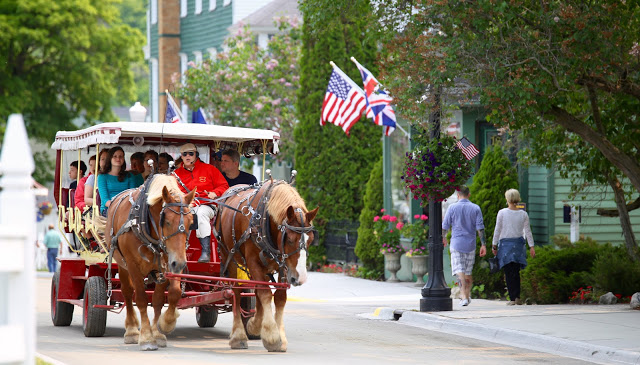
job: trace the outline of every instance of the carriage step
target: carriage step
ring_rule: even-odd
[[[103,309],[110,310],[116,308],[115,305],[100,305],[96,304],[92,307],[99,309]]]

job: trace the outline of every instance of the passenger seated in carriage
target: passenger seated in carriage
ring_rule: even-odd
[[[222,172],[230,187],[235,185],[242,184],[252,185],[257,183],[257,178],[253,175],[239,170],[240,155],[238,151],[234,150],[227,150],[222,153],[220,164],[220,169]]]
[[[173,161],[173,157],[167,153],[165,152],[164,152],[159,154],[158,159],[158,166],[157,164],[158,173],[162,173],[164,174],[168,172],[169,166],[169,161]]]
[[[85,174],[87,168],[85,163],[82,161],[75,161],[70,164],[69,169],[69,177],[71,181],[69,188],[72,189],[76,189],[78,181],[78,177],[83,178]]]
[[[126,170],[126,166],[123,149],[117,145],[109,150],[105,166],[98,177],[98,187],[101,199],[100,214],[106,217],[107,210],[110,205],[113,198],[124,190],[136,188],[145,183],[141,174],[135,175]]]
[[[142,174],[144,171],[144,153],[142,152],[134,152],[130,158],[130,168],[128,171],[132,173],[134,175]]]
[[[186,187],[190,191],[197,188],[194,211],[197,217],[198,227],[196,231],[196,236],[199,240],[202,248],[202,252],[198,262],[209,262],[211,253],[211,221],[215,215],[212,201],[202,200],[197,198],[214,199],[220,196],[227,190],[229,186],[223,175],[215,167],[200,160],[195,145],[191,143],[187,143],[180,148],[181,156],[183,162],[181,167],[175,170],[175,173]]]
[[[86,206],[85,199],[84,199],[86,187],[86,182],[91,175],[92,177],[95,170],[96,156],[94,155],[89,158],[89,173],[85,176],[80,179],[75,191],[74,197],[74,201],[75,207],[79,208],[80,212],[83,212]],[[91,189],[94,187],[92,185]]]
[[[143,162],[144,170],[142,173],[143,179],[146,180],[147,178],[151,173],[152,168],[151,167],[148,163],[149,160],[153,160],[153,166],[156,170],[158,167],[158,162],[159,156],[157,152],[153,150],[148,150],[150,151],[145,152]]]
[[[97,205],[100,205],[100,200],[99,193],[97,190],[95,200],[93,195],[93,189],[95,181],[95,175],[89,175],[85,183],[84,198],[85,206],[90,206],[94,204],[94,199]],[[98,173],[99,175],[104,168],[108,157],[109,149],[102,149],[100,152],[98,160],[99,160]]]

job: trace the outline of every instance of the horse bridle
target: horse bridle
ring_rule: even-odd
[[[299,214],[300,218],[300,227],[289,225],[286,218],[284,220],[277,228],[282,232],[281,236],[280,245],[279,249],[282,251],[282,257],[283,261],[290,256],[295,254],[303,250],[308,251],[304,237],[304,234],[314,231],[314,243],[317,239],[317,230],[312,226],[305,227],[304,225],[303,210],[300,208],[295,208],[294,212]],[[285,253],[284,248],[285,239],[287,230],[300,234],[300,239],[298,243],[298,248],[294,252],[287,254]]]

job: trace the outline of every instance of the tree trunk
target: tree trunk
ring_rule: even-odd
[[[615,200],[619,213],[620,221],[624,236],[626,249],[629,256],[636,262],[640,262],[640,255],[638,251],[638,247],[633,230],[631,225],[626,203],[623,189],[619,180],[609,177],[607,179],[614,192]]]

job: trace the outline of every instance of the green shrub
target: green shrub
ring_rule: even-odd
[[[382,273],[384,268],[384,259],[380,252],[381,247],[373,233],[373,219],[380,212],[383,202],[383,187],[382,183],[383,177],[383,162],[381,157],[371,171],[369,179],[366,185],[364,199],[364,206],[360,214],[360,224],[358,230],[358,238],[355,248],[355,252],[362,263],[364,271],[376,271]]]
[[[627,253],[624,247],[613,247],[606,245],[609,248],[599,253],[593,265],[594,286],[597,291],[612,292],[615,294],[620,294],[624,297],[632,295],[640,289],[640,264],[633,262]]]
[[[481,208],[485,229],[485,234],[488,247],[487,258],[479,258],[480,240],[477,239],[476,261],[472,274],[474,283],[483,284],[485,295],[491,297],[498,293],[503,293],[505,289],[505,284],[502,273],[490,274],[487,259],[491,254],[491,245],[497,214],[499,210],[506,207],[506,202],[504,194],[508,189],[519,187],[516,170],[512,166],[510,162],[500,146],[494,146],[486,151],[479,170],[474,176],[473,183],[470,187],[470,200]]]
[[[611,245],[601,245],[593,244],[593,241],[578,241],[571,246],[561,249],[554,246],[537,247],[535,259],[528,258],[528,266],[521,273],[521,281],[522,297],[529,299],[539,304],[546,304],[567,303],[573,292],[579,288],[589,286],[594,280],[591,270],[598,255],[611,249]]]

